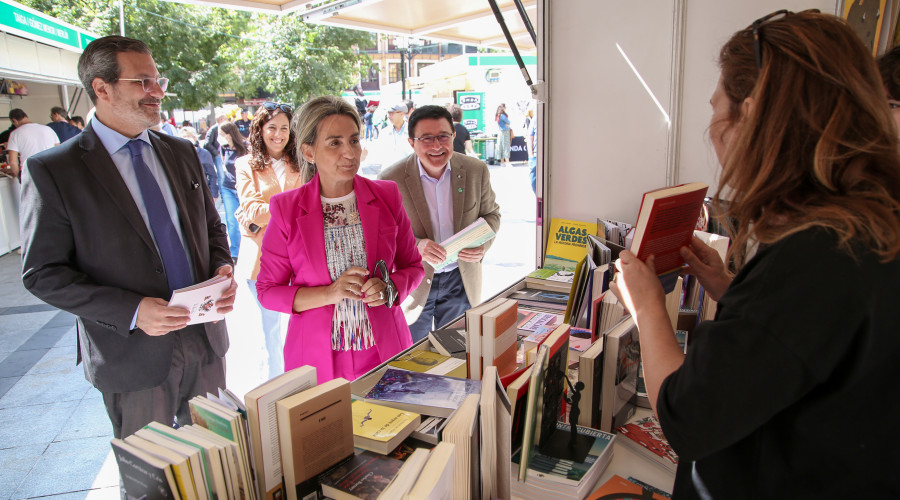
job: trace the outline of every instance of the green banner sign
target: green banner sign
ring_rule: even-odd
[[[462,119],[461,124],[465,126],[470,132],[484,132],[484,107],[483,109],[484,96],[484,92],[457,92],[456,96],[457,104],[462,108]]]
[[[14,2],[4,0],[0,2],[0,29],[34,41],[45,43],[50,45],[80,52],[93,40],[96,36],[62,23],[54,18],[38,13]]]

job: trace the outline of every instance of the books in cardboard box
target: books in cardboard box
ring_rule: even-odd
[[[392,368],[388,368],[382,377],[364,397],[385,405],[426,415],[449,417],[459,406],[468,394],[480,394],[480,381],[467,379],[413,372]]]
[[[356,454],[321,474],[318,478],[324,496],[337,500],[376,500],[380,498],[390,498],[382,495],[403,465],[401,461],[365,450],[360,450]]]
[[[526,473],[522,475],[520,467],[522,454],[518,452],[512,456],[511,477],[525,476],[524,480],[512,481],[512,493],[515,497],[556,500],[563,498],[582,499],[590,492],[612,459],[614,442],[618,438],[613,434],[586,427],[576,426],[579,435],[592,437],[593,442],[583,462],[576,462],[556,458],[537,453],[533,456]],[[556,433],[568,434],[571,428],[568,423],[556,422]]]
[[[465,360],[425,350],[414,350],[397,356],[393,361],[388,362],[389,366],[415,372],[426,373],[438,375],[446,375],[461,378],[465,378],[467,371]]]
[[[632,316],[627,316],[611,329],[604,334],[604,363],[603,363],[601,416],[600,429],[611,433],[615,428],[624,424],[634,415],[638,364],[640,360],[640,352],[637,337],[637,329]]]
[[[305,499],[318,489],[311,479],[353,454],[353,434],[350,383],[341,377],[280,400],[276,404],[281,456],[287,500]]]
[[[248,423],[251,439],[252,454],[257,481],[258,498],[262,500],[276,500],[284,497],[283,484],[283,475],[277,421],[276,401],[298,393],[316,385],[316,369],[311,366],[303,366],[291,370],[269,380],[252,389],[245,394],[244,398],[247,409]]]
[[[387,454],[397,447],[420,423],[421,419],[419,414],[372,403],[364,400],[357,400],[352,402],[354,445],[359,448],[382,454]]]
[[[703,203],[708,187],[705,183],[695,182],[658,189],[643,194],[632,241],[631,250],[641,261],[645,261],[651,254],[655,256],[655,270],[667,294],[672,291],[684,261],[680,253],[680,248],[689,244],[701,213]]]
[[[619,426],[616,431],[620,437],[620,442],[634,450],[639,454],[651,460],[674,473],[677,467],[678,457],[663,435],[661,427],[657,419],[653,415]]]
[[[230,276],[216,275],[208,280],[191,286],[179,289],[174,291],[167,306],[186,308],[190,313],[190,319],[188,325],[220,320],[226,316],[217,312],[215,302],[220,299],[225,291],[231,286],[233,280]]]

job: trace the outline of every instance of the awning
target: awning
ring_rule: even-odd
[[[502,49],[510,48],[487,0],[344,0],[331,2],[311,9],[307,9],[308,1],[287,0],[171,0],[186,3],[272,13],[299,12],[307,22],[350,28],[416,38],[422,38]],[[535,46],[529,35],[513,0],[496,0],[512,36],[520,51],[530,52],[535,50]],[[523,0],[522,4],[531,21],[532,25],[536,25],[537,5],[535,0]]]

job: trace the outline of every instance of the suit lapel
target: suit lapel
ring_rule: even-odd
[[[112,200],[119,208],[124,217],[143,241],[153,252],[157,252],[148,228],[136,204],[132,195],[108,152],[94,132],[89,122],[80,137],[80,146],[84,151],[82,160],[86,167],[97,179],[99,185],[106,190]]]
[[[410,218],[416,217],[419,223],[424,230],[425,238],[435,240],[434,231],[431,224],[430,210],[422,187],[416,156],[412,154],[407,161],[406,169],[405,187],[410,196],[411,201],[415,209],[415,214],[409,214]]]
[[[463,227],[463,210],[465,198],[466,180],[466,170],[460,163],[454,163],[451,158],[451,168],[450,172],[451,176],[451,184],[453,208],[453,216],[454,234],[460,231]]]

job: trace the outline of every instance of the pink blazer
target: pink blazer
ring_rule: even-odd
[[[331,329],[334,306],[330,305],[298,313],[292,312],[294,296],[300,287],[321,286],[333,283],[327,268],[324,240],[324,224],[319,179],[318,173],[312,180],[299,188],[273,196],[270,201],[271,218],[263,239],[257,287],[260,304],[268,309],[291,314],[284,350],[285,371],[303,365],[316,366],[319,384],[335,377],[331,346]],[[421,257],[415,246],[415,239],[396,184],[390,181],[374,181],[356,175],[354,185],[367,254],[367,268],[372,273],[378,260],[384,259],[399,293],[398,303],[392,308],[380,306],[367,309],[379,357],[382,362],[412,344],[411,336],[399,304],[418,286],[424,275]]]

